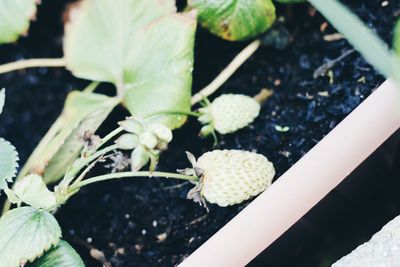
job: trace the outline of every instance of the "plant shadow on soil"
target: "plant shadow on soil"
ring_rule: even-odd
[[[327,41],[323,39],[336,31],[329,26],[325,28],[325,20],[306,5],[302,4],[291,8],[280,6],[278,12],[287,19],[283,24],[290,34],[290,42],[285,49],[266,47],[259,49],[221,89],[218,93],[239,93],[255,95],[263,88],[274,89],[274,95],[263,105],[260,117],[249,127],[234,134],[221,137],[218,148],[251,150],[266,155],[275,165],[279,177],[332,129],[384,80],[355,51],[332,67],[332,80],[328,77],[313,78],[313,71],[329,59],[335,59],[352,48],[345,40]],[[85,188],[60,209],[56,216],[63,229],[63,235],[80,253],[88,266],[102,266],[88,252],[95,249],[104,252],[106,260],[113,266],[172,266],[180,262],[245,207],[247,203],[227,208],[210,206],[210,212],[185,199],[191,184],[155,178],[137,178],[129,180],[108,182]],[[327,266],[368,238],[400,210],[394,188],[398,183],[389,169],[399,165],[398,159],[390,164],[383,163],[391,153],[382,152],[371,160],[375,171],[358,176],[368,177],[369,183],[345,182],[260,256],[249,266]],[[66,94],[73,89],[82,89],[88,82],[74,78],[69,72],[62,69],[37,68],[0,75],[0,87],[7,87],[7,105],[0,121],[0,135],[17,145],[22,164],[61,111]],[[23,58],[62,56],[62,13],[68,1],[44,1],[27,37],[20,39],[16,44],[0,46],[0,63]],[[194,92],[207,85],[247,43],[233,43],[221,40],[199,28],[196,41],[194,80]],[[169,171],[190,166],[183,152],[190,151],[198,156],[211,149],[212,141],[198,139],[199,125],[191,119],[182,129],[177,130],[169,150],[161,156],[159,169]],[[400,4],[392,0],[386,8],[381,6],[381,1],[346,1],[356,13],[386,41],[390,42],[391,30],[400,11]],[[100,134],[106,133],[128,114],[123,108],[117,108],[100,130]],[[289,126],[288,132],[278,132],[275,126]],[[109,93],[112,86],[105,84],[99,90]],[[106,171],[102,165],[93,170],[93,174]],[[368,226],[359,227],[367,218]],[[372,181],[378,178],[382,181],[378,185]]]

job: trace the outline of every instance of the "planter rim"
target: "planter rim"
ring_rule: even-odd
[[[319,202],[400,127],[400,91],[391,80],[387,80],[380,86],[327,135],[294,165],[287,171],[268,189],[253,201],[199,248],[181,263],[179,267],[190,267],[217,266],[221,267],[244,266],[271,244]]]

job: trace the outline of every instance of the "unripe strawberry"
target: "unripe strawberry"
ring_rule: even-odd
[[[259,194],[271,185],[275,172],[273,165],[265,156],[252,152],[237,150],[216,150],[203,154],[197,161],[195,168],[202,174],[197,192],[209,202],[223,207],[240,203],[250,198]],[[196,191],[192,191],[190,198],[194,198],[193,195]]]
[[[205,107],[199,109],[200,116],[199,121],[204,124],[209,125],[219,133],[221,134],[225,134],[234,132],[249,125],[259,115],[260,109],[260,104],[251,97],[245,95],[235,94],[224,94],[214,100],[212,103]],[[207,132],[203,132],[204,135],[207,135]]]

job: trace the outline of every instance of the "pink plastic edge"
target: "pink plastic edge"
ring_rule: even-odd
[[[214,266],[223,267],[244,266],[248,263],[286,231],[344,179],[375,150],[400,127],[400,92],[391,80],[387,80],[313,148],[283,175],[267,190],[257,198],[179,265],[181,267],[195,267]]]

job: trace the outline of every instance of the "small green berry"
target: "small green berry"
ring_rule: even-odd
[[[220,134],[226,134],[234,132],[249,125],[259,115],[260,109],[260,104],[251,97],[245,95],[235,94],[224,94],[217,98],[209,105],[198,110],[201,115],[199,121],[207,126],[209,125]],[[211,132],[209,127],[204,127],[201,133],[205,136]]]
[[[204,154],[195,162],[196,173],[201,173],[200,184],[190,191],[188,196],[201,203],[198,199],[204,197],[208,202],[216,204],[223,207],[241,203],[259,194],[265,190],[271,185],[275,172],[273,164],[263,155],[251,152],[238,150],[215,150]],[[200,194],[200,197],[196,196],[196,192]]]

